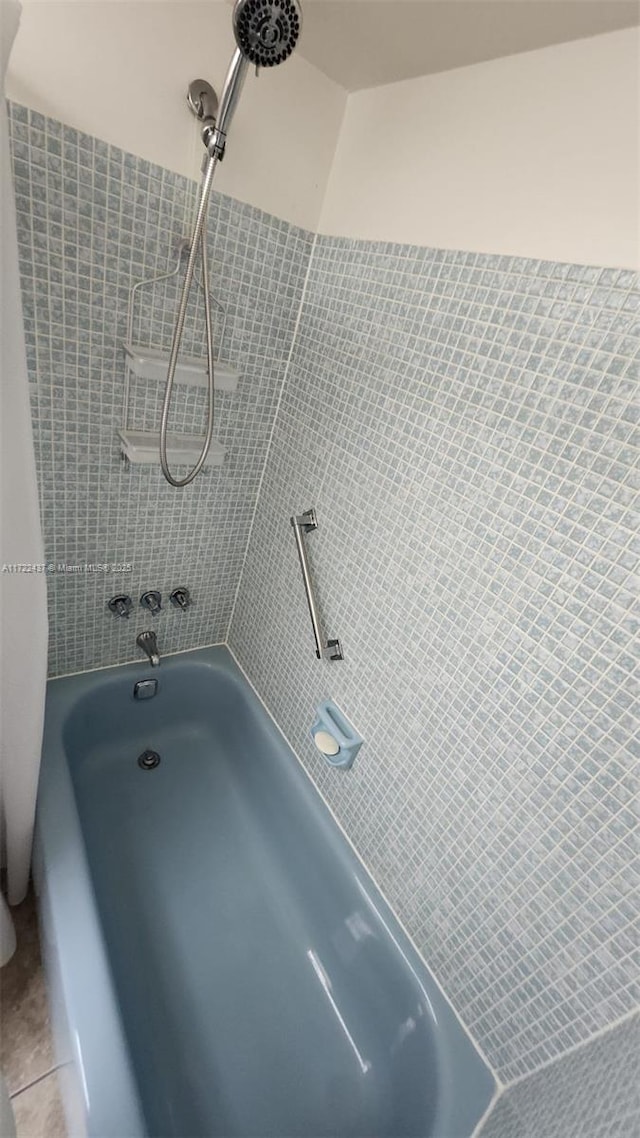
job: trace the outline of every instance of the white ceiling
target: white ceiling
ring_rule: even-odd
[[[351,91],[398,81],[619,29],[639,23],[640,4],[633,0],[302,0],[304,24],[298,50],[306,59],[347,90]]]

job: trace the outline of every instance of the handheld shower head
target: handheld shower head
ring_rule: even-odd
[[[249,64],[253,63],[256,67],[277,65],[287,59],[294,49],[300,35],[302,16],[298,0],[236,0],[233,11],[233,27],[238,46],[234,54],[225,82],[219,106],[216,125],[212,128],[205,125],[203,139],[210,154],[216,153],[219,158],[223,158],[227,131],[237,104]]]
[[[236,41],[242,53],[249,61],[257,66],[266,67],[277,65],[287,59],[294,49],[300,34],[302,19],[301,9],[298,0],[236,0],[233,12],[233,24]]]

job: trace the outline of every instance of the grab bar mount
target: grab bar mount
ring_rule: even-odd
[[[295,516],[291,518],[291,522],[292,526],[296,526],[301,528],[306,533],[318,528],[318,524],[316,512],[313,507],[301,515]]]

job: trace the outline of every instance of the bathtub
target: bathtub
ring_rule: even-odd
[[[34,864],[55,1038],[70,1132],[100,1138],[454,1138],[470,1136],[495,1091],[492,1076],[303,769],[224,647],[166,657],[158,670],[139,663],[53,680],[48,687]],[[157,679],[153,698],[135,699],[134,684]],[[160,756],[159,765],[144,770],[137,761],[148,750]]]

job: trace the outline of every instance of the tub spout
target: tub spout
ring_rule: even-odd
[[[160,665],[160,658],[158,649],[156,633],[150,630],[141,633],[137,636],[136,641],[137,645],[146,653],[152,667],[156,667]]]

